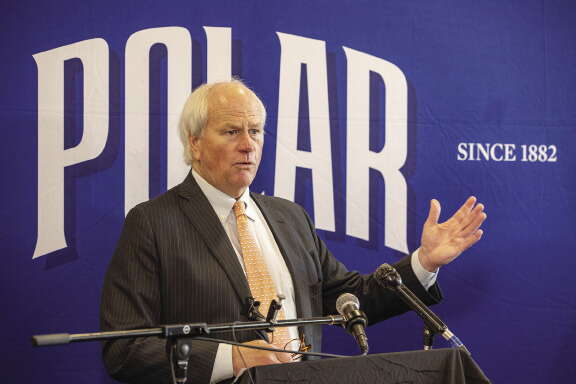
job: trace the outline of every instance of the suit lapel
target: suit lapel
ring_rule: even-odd
[[[302,301],[307,295],[306,291],[308,287],[302,284],[297,284],[295,279],[299,276],[302,276],[302,266],[300,260],[293,247],[290,238],[292,232],[287,221],[283,215],[276,210],[259,194],[251,193],[251,197],[256,202],[265,218],[271,230],[282,255],[286,263],[292,277],[295,294],[295,301],[297,313],[302,313]]]
[[[251,296],[250,290],[244,273],[228,237],[217,215],[190,172],[185,180],[179,187],[179,195],[184,198],[180,200],[180,207],[191,223],[202,237],[206,243],[207,247],[216,259],[229,278],[240,300],[244,303],[246,299]]]

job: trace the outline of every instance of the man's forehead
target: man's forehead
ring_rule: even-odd
[[[240,113],[246,116],[261,118],[263,113],[261,104],[258,98],[251,90],[240,84],[228,83],[215,85],[209,94],[208,105],[209,115],[225,113],[230,113],[235,114]]]
[[[216,85],[210,90],[209,99],[210,105],[214,104],[215,105],[221,104],[222,105],[227,105],[234,102],[249,102],[256,101],[256,95],[242,84],[236,83],[221,83]]]

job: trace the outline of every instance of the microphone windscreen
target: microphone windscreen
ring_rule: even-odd
[[[360,304],[358,298],[354,295],[350,293],[345,293],[341,295],[337,298],[336,305],[336,309],[341,315],[345,316],[345,308],[351,305],[352,305],[352,310],[358,310],[360,306]]]
[[[401,278],[395,268],[388,264],[381,264],[376,270],[373,275],[375,280],[381,287],[386,288],[394,288],[403,283],[402,282]]]

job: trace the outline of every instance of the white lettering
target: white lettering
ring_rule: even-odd
[[[347,86],[347,160],[346,234],[367,240],[369,236],[369,168],[377,170],[383,175],[385,183],[385,245],[396,250],[407,253],[407,186],[404,177],[399,170],[404,165],[407,154],[407,83],[404,75],[398,67],[387,61],[365,53],[344,47],[348,65]],[[385,146],[380,152],[374,152],[369,149],[370,93],[370,71],[379,74],[385,85]]]
[[[481,160],[480,156],[482,156],[485,160],[489,160],[490,159],[489,154],[489,150],[490,144],[486,143],[485,145],[478,143],[476,147],[478,156],[477,160]]]
[[[208,83],[231,80],[232,75],[232,71],[231,67],[232,63],[232,59],[231,55],[232,49],[231,28],[217,27],[204,27],[207,39],[207,69],[208,67],[207,80]]]
[[[134,205],[149,199],[149,49],[156,44],[164,44],[168,50],[167,141],[168,145],[167,160],[168,189],[181,182],[190,169],[183,163],[181,145],[177,131],[178,121],[182,107],[191,90],[191,38],[187,29],[179,27],[150,28],[130,35],[126,45],[125,106],[125,210],[126,214]]]
[[[312,169],[314,210],[316,228],[335,232],[335,223],[333,189],[329,106],[328,100],[327,70],[325,44],[323,41],[277,32],[281,46],[281,54],[278,115],[275,181],[274,195],[294,201],[296,166]],[[307,77],[311,152],[298,150],[297,145],[301,64],[307,65]]]
[[[108,137],[109,115],[108,111],[109,89],[109,78],[108,45],[104,39],[90,39],[32,55],[38,68],[38,232],[33,259],[55,251],[67,247],[64,230],[64,167],[94,159],[102,153]],[[64,61],[78,58],[83,64],[83,135],[81,141],[75,147],[64,149]]]
[[[490,149],[490,157],[495,161],[502,161],[503,159],[503,155],[497,156],[496,151],[497,148],[500,149],[501,154],[503,150],[503,148],[502,144],[496,143],[497,144],[493,144]]]
[[[458,160],[462,161],[467,160],[466,143],[459,143],[457,148],[458,152],[457,159]]]
[[[515,144],[504,144],[505,151],[505,155],[504,160],[507,161],[514,161],[516,160],[515,149]]]
[[[457,160],[462,161],[470,160],[471,161],[494,161],[498,162],[505,161],[516,161],[516,156],[515,151],[516,147],[515,144],[491,143],[458,143],[457,148],[458,153],[457,156]]]
[[[33,258],[67,247],[64,230],[64,167],[97,158],[102,152],[108,136],[108,102],[109,86],[108,45],[103,39],[92,39],[34,54],[38,73],[38,236]],[[348,65],[347,136],[347,216],[346,231],[348,235],[368,240],[370,216],[369,187],[369,169],[380,171],[385,183],[385,246],[407,253],[406,229],[407,217],[407,186],[400,169],[405,163],[407,152],[407,84],[401,69],[386,60],[344,47]],[[281,49],[275,180],[275,195],[294,200],[296,167],[312,170],[314,213],[317,228],[335,232],[335,221],[326,50],[325,41],[277,32]],[[192,48],[190,33],[183,27],[167,27],[141,30],[131,35],[126,44],[125,61],[125,213],[137,204],[149,199],[149,159],[150,49],[157,44],[165,45],[167,53],[167,188],[179,184],[189,169],[181,159],[181,146],[177,129],[181,109],[191,90]],[[83,66],[84,96],[83,135],[78,145],[64,150],[64,61],[78,58]],[[207,78],[209,82],[231,79],[232,47],[230,28],[204,27],[207,39]],[[385,145],[379,152],[370,150],[370,73],[380,75],[385,87]],[[298,149],[298,126],[302,71],[305,65],[310,133],[310,150]],[[474,144],[459,143],[458,159],[473,159]],[[514,146],[499,148],[499,158],[514,159]],[[496,148],[489,152],[495,157]]]

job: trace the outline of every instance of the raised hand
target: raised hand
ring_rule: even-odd
[[[424,268],[431,272],[433,272],[441,266],[449,263],[457,257],[465,250],[477,242],[483,236],[483,230],[479,228],[487,216],[484,210],[484,204],[476,204],[476,198],[471,195],[467,200],[450,219],[442,223],[438,222],[440,216],[441,208],[440,204],[435,198],[431,202],[429,214],[423,228],[419,258],[420,262]]]

